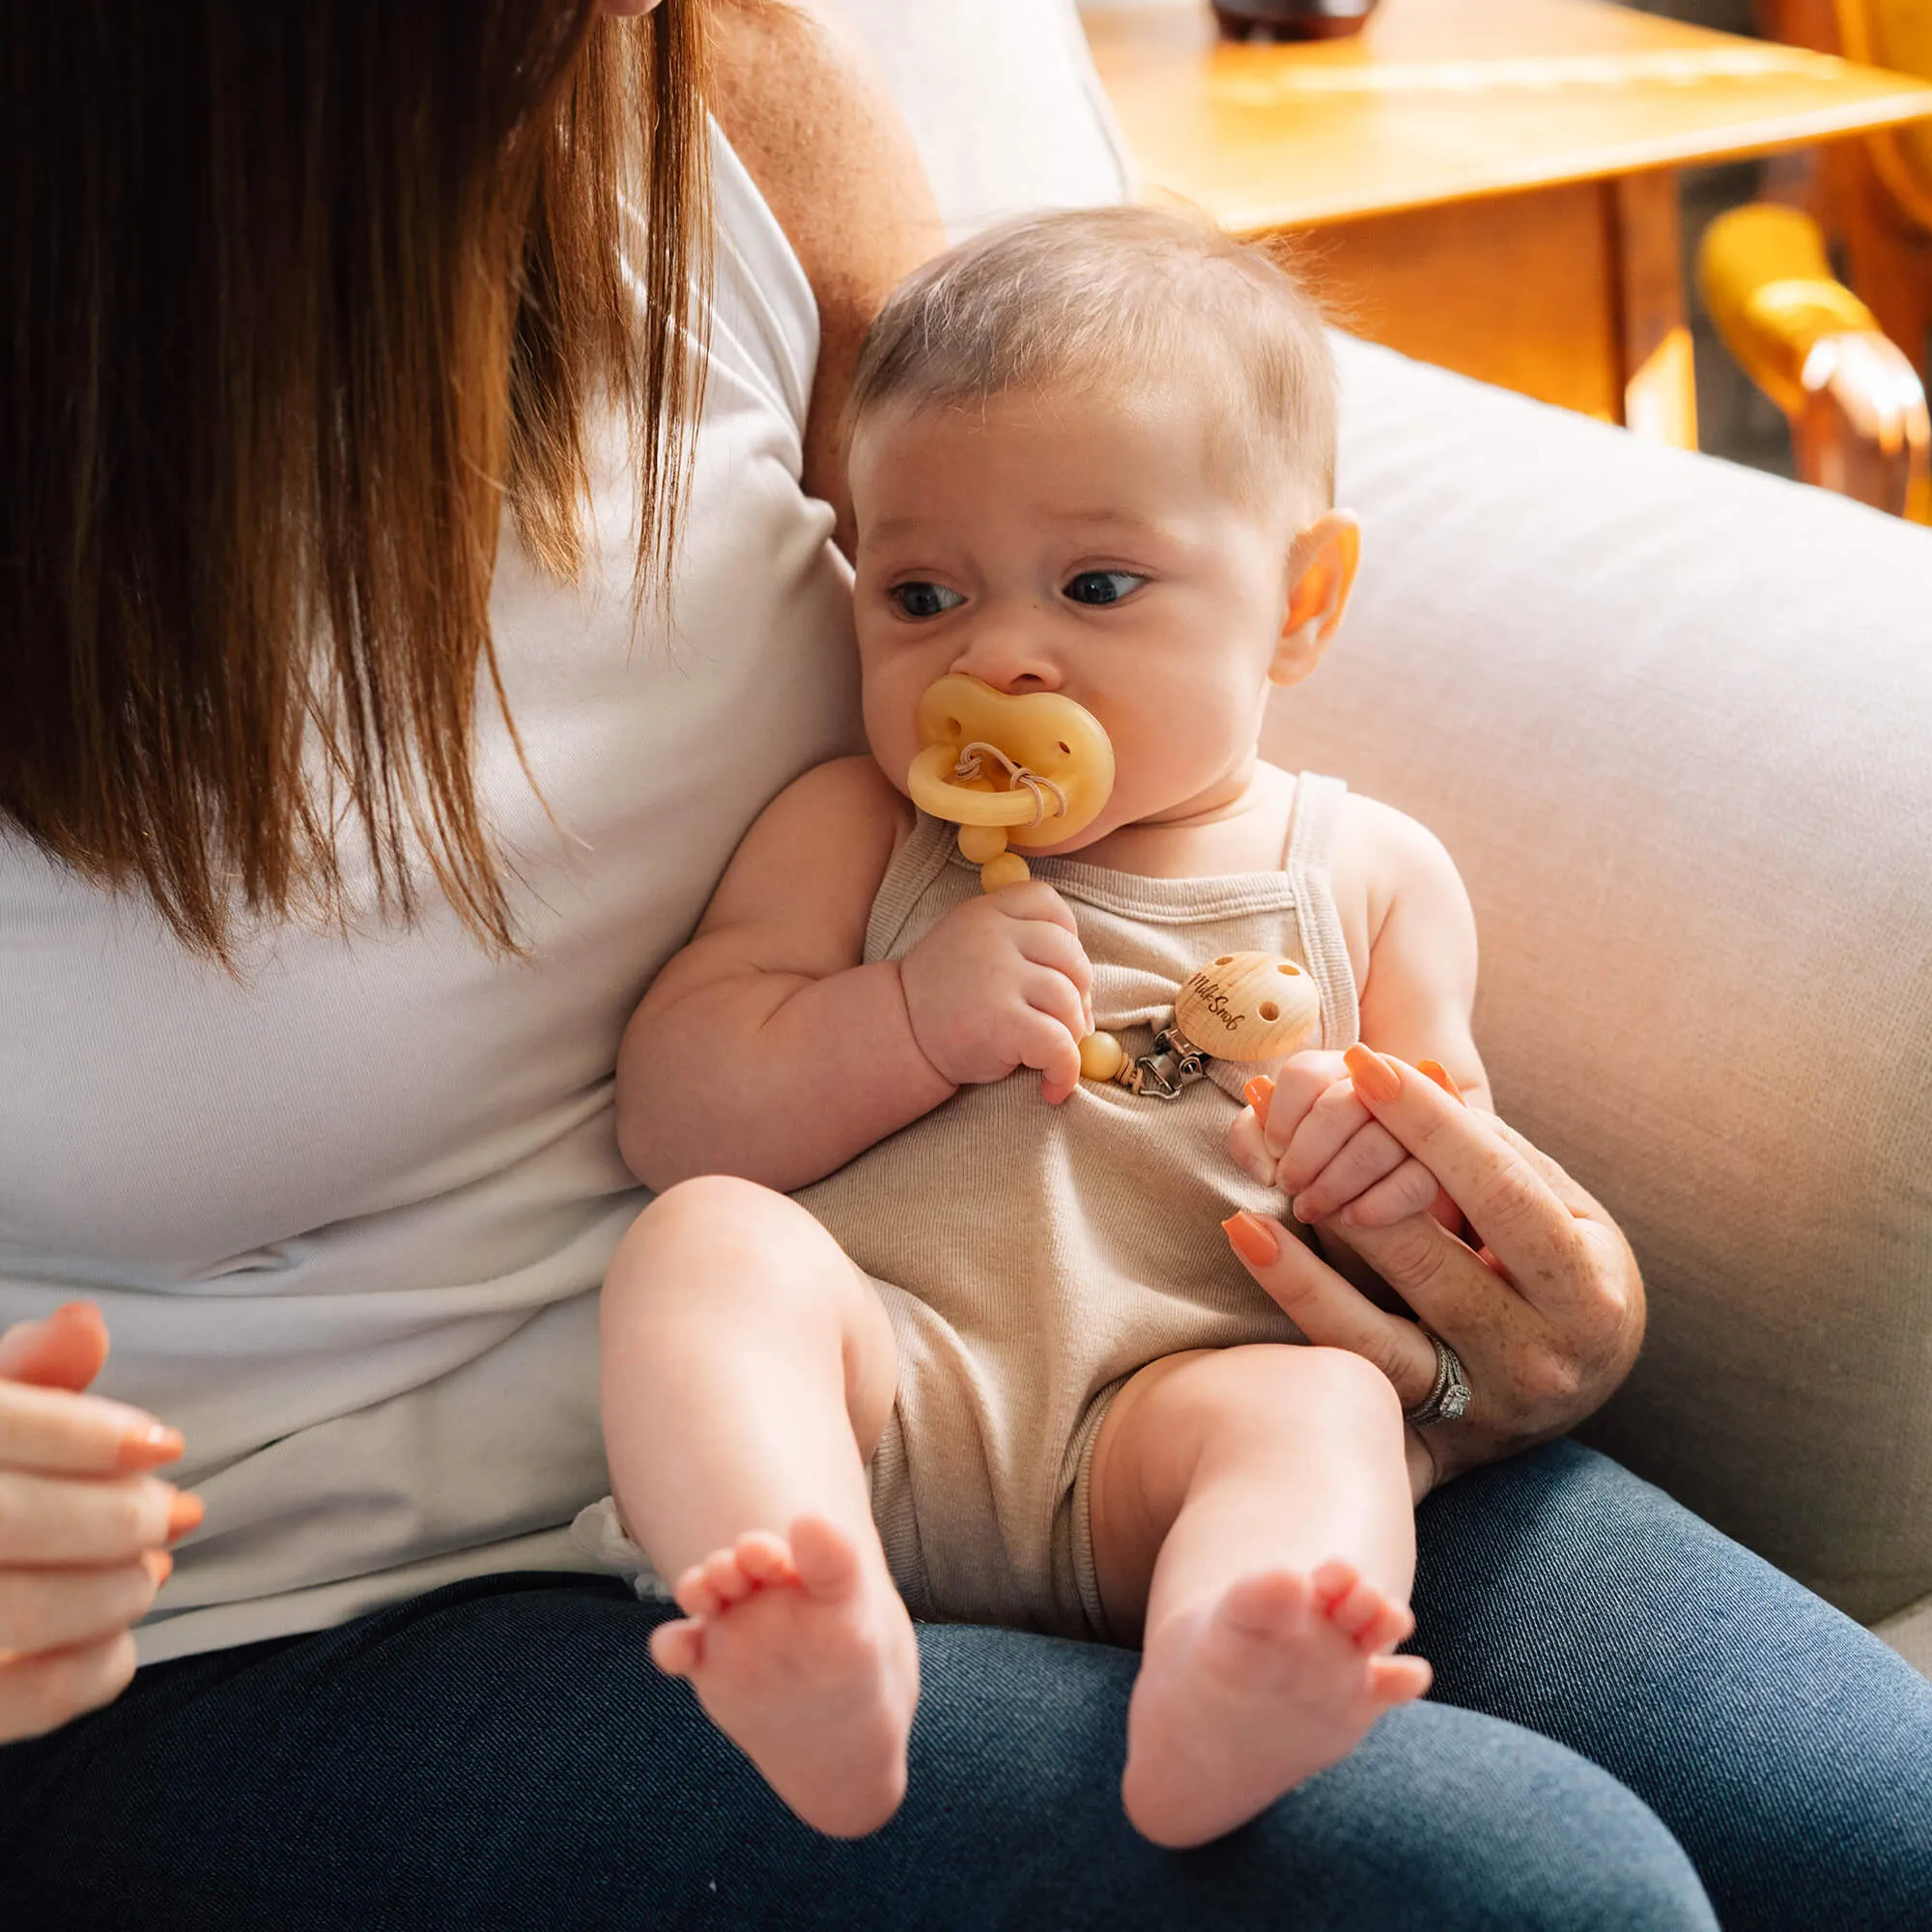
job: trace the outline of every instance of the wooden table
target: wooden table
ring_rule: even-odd
[[[1309,237],[1312,278],[1347,327],[1409,355],[1692,448],[1696,439],[1690,336],[1684,321],[1674,168],[1801,146],[1932,116],[1932,85],[1804,50],[1739,39],[1591,0],[1386,0],[1357,40],[1292,47],[1220,43],[1206,6],[1090,7],[1084,21],[1101,77],[1151,195],[1182,198],[1238,234],[1290,230]]]

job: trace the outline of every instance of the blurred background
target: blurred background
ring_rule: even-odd
[[[1916,521],[1932,522],[1926,381],[1932,374],[1932,0],[1078,0],[1099,76],[1148,192],[1172,192],[1238,233],[1292,240],[1345,326],[1409,355],[1630,427],[1638,434],[1839,491]]]
[[[1694,269],[1697,246],[1709,223],[1725,210],[1749,204],[1767,193],[1803,192],[1806,160],[1803,157],[1744,160],[1681,171],[1679,181],[1685,287],[1688,295],[1694,354],[1699,448],[1787,476],[1793,474],[1792,438],[1785,414],[1752,382],[1720,342],[1698,289]],[[1634,0],[1636,10],[1745,36],[1756,35],[1754,0]]]

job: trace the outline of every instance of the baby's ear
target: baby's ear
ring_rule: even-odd
[[[1316,668],[1341,621],[1355,579],[1360,551],[1360,526],[1353,513],[1331,509],[1295,537],[1289,561],[1289,591],[1287,609],[1276,654],[1269,669],[1270,683],[1285,686],[1299,682]]]

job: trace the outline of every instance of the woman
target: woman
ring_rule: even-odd
[[[928,1630],[910,1803],[877,1837],[840,1845],[793,1825],[644,1656],[651,1612],[579,1567],[563,1526],[600,1490],[593,1288],[638,1200],[614,1154],[608,1095],[620,1024],[764,799],[853,728],[834,431],[856,343],[885,289],[936,239],[905,142],[858,60],[804,8],[719,3],[710,97],[729,145],[703,135],[696,0],[628,22],[556,0],[343,0],[308,14],[205,0],[195,7],[41,10],[10,34],[4,108],[14,350],[0,479],[0,1850],[8,1903],[32,1925],[840,1923],[1710,1924],[1815,1922],[1905,1923],[1932,1875],[1932,1697],[1902,1697],[1903,1667],[1844,1620],[1601,1459],[1548,1440],[1609,1394],[1637,1349],[1641,1285],[1603,1210],[1533,1150],[1471,1118],[1430,1156],[1494,1245],[1548,1258],[1510,1282],[1417,1223],[1365,1244],[1365,1257],[1459,1353],[1475,1404],[1430,1433],[1451,1483],[1424,1508],[1417,1612],[1439,1690],[1241,1834],[1183,1860],[1139,1843],[1117,1804],[1126,1657],[999,1632]],[[1437,1359],[1425,1337],[1287,1241],[1267,1284],[1316,1339],[1366,1352],[1419,1405]],[[634,109],[646,125],[639,214],[620,216],[611,162]],[[686,364],[678,291],[707,258],[714,290],[701,357]],[[160,1483],[176,1425],[205,1521]]]

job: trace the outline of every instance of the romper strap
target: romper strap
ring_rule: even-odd
[[[1298,774],[1282,864],[1292,891],[1303,958],[1316,982],[1321,1001],[1322,1047],[1342,1051],[1359,1038],[1359,1009],[1353,973],[1334,898],[1332,858],[1347,783],[1341,779],[1305,772]]]

